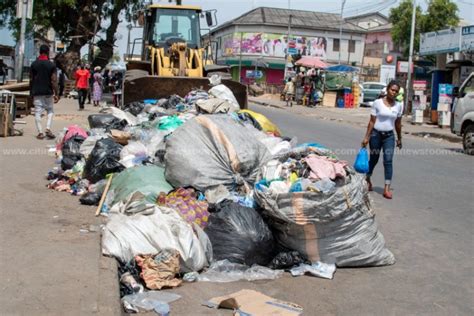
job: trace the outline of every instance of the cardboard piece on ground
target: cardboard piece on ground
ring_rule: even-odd
[[[262,293],[252,290],[245,289],[235,293],[224,296],[212,298],[204,304],[207,306],[213,308],[217,308],[234,309],[234,315],[243,315],[250,316],[254,315],[263,316],[277,315],[286,316],[291,316],[300,315],[303,311],[302,307],[293,303],[281,301],[271,297],[267,296]]]
[[[128,141],[131,137],[130,133],[114,129],[113,128],[110,132],[113,139],[118,143],[122,145],[127,145],[128,143]]]

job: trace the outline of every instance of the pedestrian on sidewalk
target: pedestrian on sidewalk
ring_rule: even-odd
[[[54,114],[53,107],[53,103],[57,103],[59,100],[59,93],[58,89],[56,68],[53,62],[49,61],[49,46],[45,45],[41,45],[39,50],[40,54],[37,60],[32,63],[30,69],[30,95],[33,99],[33,103],[35,108],[35,122],[38,133],[37,139],[44,139],[45,136],[50,139],[54,139],[55,135],[51,132],[51,127]],[[43,134],[41,122],[41,115],[45,110],[47,113],[47,122],[45,132],[45,134]]]
[[[287,82],[285,85],[283,92],[285,94],[286,106],[292,106],[292,102],[295,91],[295,86],[294,82],[292,78],[288,78]]]
[[[395,146],[395,139],[394,130],[396,131],[397,137],[396,144],[398,148],[402,149],[401,134],[401,120],[403,113],[403,103],[396,100],[398,94],[400,89],[400,84],[396,81],[392,81],[388,84],[386,96],[382,98],[375,100],[372,107],[371,114],[365,137],[362,142],[362,147],[366,147],[369,143],[370,150],[369,171],[366,178],[369,191],[372,191],[372,186],[371,177],[374,169],[379,159],[380,151],[383,150],[383,156],[385,183],[383,196],[388,199],[392,199],[392,194],[390,189],[393,171],[393,158]]]
[[[102,67],[98,66],[94,68],[94,73],[93,77],[94,81],[93,88],[93,100],[94,106],[99,106],[99,104],[102,98],[102,94],[103,78],[101,74],[101,68]]]
[[[78,96],[79,110],[84,110],[84,106],[88,91],[89,83],[90,73],[87,69],[86,70],[84,64],[79,67],[81,68],[76,71],[75,76],[76,84],[76,88],[78,92]]]

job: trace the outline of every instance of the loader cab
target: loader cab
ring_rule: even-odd
[[[144,34],[145,41],[150,45],[157,47],[168,47],[177,42],[186,42],[188,48],[197,49],[201,47],[200,24],[200,20],[201,8],[193,6],[151,5],[148,9],[145,23]]]

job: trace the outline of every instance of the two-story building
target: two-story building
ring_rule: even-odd
[[[260,81],[269,84],[281,84],[284,78],[285,56],[296,54],[304,56],[315,56],[329,64],[349,64],[358,66],[362,65],[364,53],[365,37],[366,30],[344,20],[338,14],[264,7],[259,7],[219,26],[210,32],[211,38],[216,43],[217,63],[231,66],[233,79],[249,82],[249,70],[259,69],[264,74]],[[342,27],[342,36],[339,34]]]

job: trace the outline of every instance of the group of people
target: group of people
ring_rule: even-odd
[[[324,90],[324,76],[315,69],[310,69],[307,71],[300,71],[298,75],[292,78],[287,78],[283,92],[284,98],[285,96],[286,105],[291,107],[295,98],[296,89],[299,87],[303,88],[303,93],[302,98],[306,98],[306,105],[310,106],[314,106],[321,101],[322,97],[322,93]]]
[[[79,110],[84,110],[85,104],[86,99],[88,99],[88,103],[91,104],[91,98],[94,106],[98,106],[102,99],[104,79],[104,77],[101,72],[101,66],[96,66],[92,72],[90,68],[90,65],[86,64],[87,65],[81,64],[83,65],[78,66],[76,71],[74,75],[76,83],[76,88],[78,95]]]

